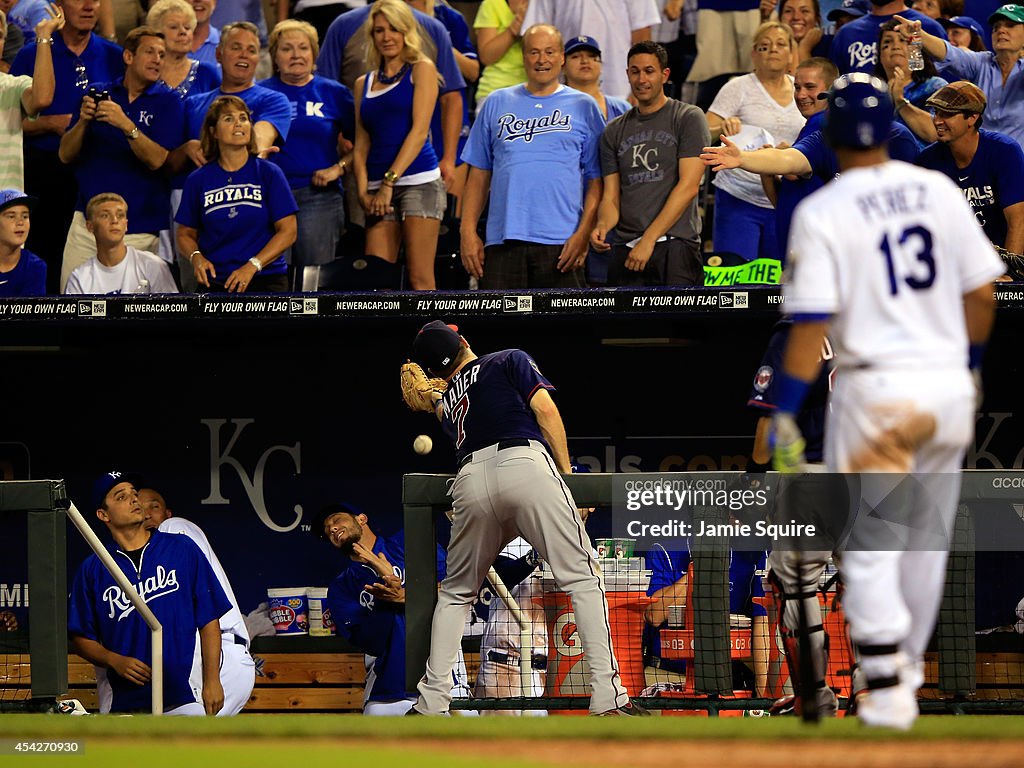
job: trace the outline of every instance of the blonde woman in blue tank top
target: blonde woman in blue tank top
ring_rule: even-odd
[[[440,223],[446,207],[446,194],[436,155],[429,140],[429,125],[439,93],[439,76],[433,63],[422,54],[416,21],[404,0],[376,0],[366,23],[368,73],[357,80],[354,89],[357,121],[354,154],[354,170],[360,203],[366,212],[366,260],[378,259],[396,265],[400,249],[404,243],[409,287],[415,290],[434,290],[434,262]],[[374,264],[374,272],[385,265]]]

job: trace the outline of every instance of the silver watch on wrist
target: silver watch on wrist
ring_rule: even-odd
[[[132,141],[136,140],[138,137],[140,132],[137,126],[133,126],[132,130],[125,134],[127,140]]]

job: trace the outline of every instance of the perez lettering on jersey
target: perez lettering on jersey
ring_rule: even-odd
[[[156,567],[156,575],[139,582],[136,586],[137,591],[147,604],[154,599],[176,592],[179,588],[176,569],[167,570],[161,564]],[[108,618],[115,619],[119,621],[132,613],[135,609],[123,590],[115,584],[105,590],[102,597],[109,605]]]
[[[926,210],[927,187],[922,184],[915,184],[884,188],[856,198],[856,204],[861,213],[869,222],[887,218],[919,212]]]
[[[568,132],[572,130],[571,116],[556,108],[551,115],[536,118],[522,119],[511,113],[507,113],[498,117],[498,139],[511,142],[521,138],[528,143],[532,141],[535,135],[554,132]]]

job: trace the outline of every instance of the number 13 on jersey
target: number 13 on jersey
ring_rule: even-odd
[[[936,275],[936,266],[933,254],[933,237],[928,229],[920,225],[905,227],[900,233],[890,232],[885,234],[878,245],[888,271],[889,290],[891,295],[898,295],[904,285],[913,290],[922,290],[930,288],[934,283]]]

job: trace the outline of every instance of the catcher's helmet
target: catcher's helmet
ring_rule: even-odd
[[[894,112],[893,105],[887,89],[881,80],[865,73],[852,73],[836,78],[828,94],[829,109],[825,117],[824,134],[832,147],[868,148],[885,143],[891,128]]]

